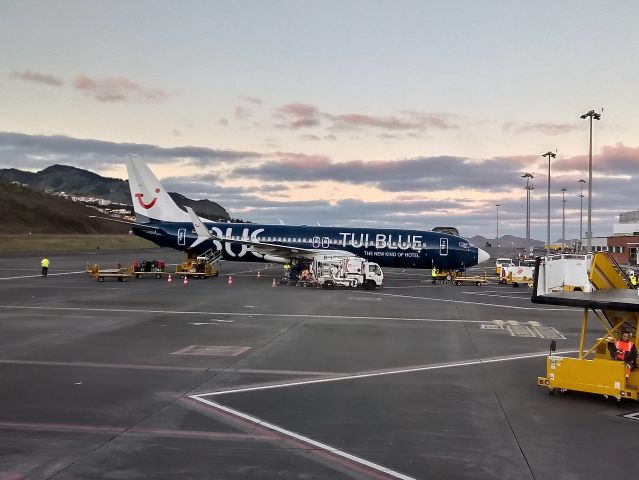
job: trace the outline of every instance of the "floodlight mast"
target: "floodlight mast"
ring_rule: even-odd
[[[587,254],[591,252],[592,238],[592,164],[592,123],[593,117],[596,121],[601,119],[601,114],[597,113],[593,110],[591,110],[580,116],[581,119],[589,118],[589,167],[588,190],[588,209],[587,232],[586,231],[587,239],[587,248],[586,252]]]
[[[527,195],[526,202],[526,249],[528,250],[530,247],[530,206],[531,192],[534,188],[533,184],[529,181],[535,177],[530,173],[525,173],[520,176],[526,179],[526,185],[525,187]]]
[[[497,207],[496,212],[496,241],[498,245],[499,243],[498,244],[499,233],[499,208],[501,205],[499,204],[494,205]]]
[[[552,152],[553,151],[549,151],[541,156],[548,157],[548,176],[547,199],[547,232],[546,253],[548,257],[550,254],[550,187],[551,181],[550,183],[551,173],[551,158],[556,158],[556,153]]]
[[[583,231],[582,229],[583,209],[583,197],[584,199],[583,190],[583,186],[585,182],[585,180],[581,179],[577,182],[580,183],[580,196],[579,194],[580,202],[580,220],[579,241],[579,253],[581,252],[582,248],[582,243],[583,239],[582,235]]]
[[[562,197],[562,251],[565,250],[565,205],[566,201],[565,198],[565,194],[568,190],[564,188],[561,189]]]

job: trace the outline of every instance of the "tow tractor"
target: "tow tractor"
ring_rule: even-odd
[[[201,256],[194,258],[189,258],[185,261],[176,265],[175,275],[182,279],[187,278],[203,278],[218,277],[220,270],[208,262],[206,257]]]
[[[550,354],[546,361],[546,375],[538,377],[537,384],[552,393],[556,391],[565,392],[569,390],[592,393],[615,398],[619,401],[623,398],[638,400],[639,369],[613,358],[611,352],[615,352],[615,344],[623,332],[628,332],[636,346],[638,341],[639,297],[626,274],[606,251],[593,255],[556,255],[537,259],[532,299],[533,303],[564,306],[583,309],[581,324],[581,332],[577,357],[556,354],[556,341],[551,342]],[[589,318],[594,318],[603,328],[604,333],[589,346],[586,337]]]

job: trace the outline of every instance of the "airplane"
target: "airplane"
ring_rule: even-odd
[[[148,166],[140,158],[126,157],[130,191],[137,221],[130,223],[133,233],[162,247],[168,247],[212,258],[233,261],[260,261],[285,264],[309,262],[319,256],[357,256],[376,263],[383,267],[459,270],[476,265],[489,259],[489,254],[458,235],[437,231],[385,228],[341,227],[220,222],[199,218],[192,210],[184,211],[172,199]]]

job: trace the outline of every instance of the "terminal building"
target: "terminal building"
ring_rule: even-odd
[[[613,224],[613,235],[608,237],[593,237],[591,243],[593,252],[609,251],[619,264],[624,265],[636,266],[639,265],[639,211],[633,211],[620,214],[618,223]]]

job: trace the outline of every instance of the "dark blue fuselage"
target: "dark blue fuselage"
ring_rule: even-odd
[[[462,269],[478,264],[478,249],[467,240],[455,235],[429,231],[396,229],[343,227],[301,226],[206,222],[205,225],[213,235],[238,240],[246,240],[303,249],[345,251],[379,264],[383,267],[414,268]],[[151,220],[149,225],[158,229],[154,231],[134,226],[133,230],[136,235],[152,241],[158,245],[186,251],[197,237],[191,223],[166,222]],[[222,251],[224,260],[243,261],[259,261],[264,260],[260,254],[251,252],[247,245],[237,243],[212,240],[196,246],[195,253],[201,253],[211,248]]]

